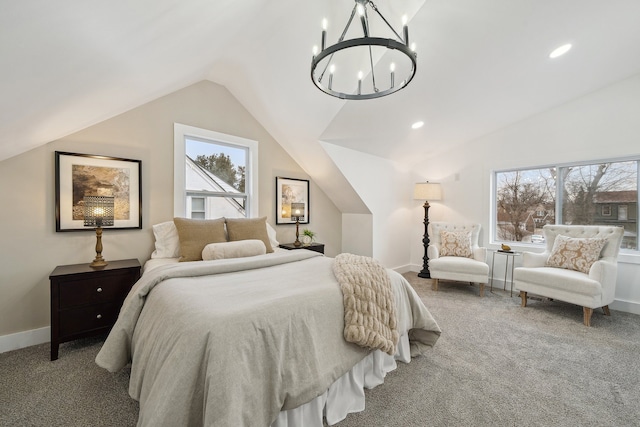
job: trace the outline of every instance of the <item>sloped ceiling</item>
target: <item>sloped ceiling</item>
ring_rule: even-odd
[[[353,6],[353,0],[298,1],[294,0],[146,0],[80,1],[4,1],[0,15],[0,161],[79,130],[205,78],[226,86],[313,177],[325,182],[328,190],[340,182],[335,180],[335,168],[318,141],[324,141],[410,165],[456,145],[467,143],[485,134],[640,72],[639,0],[519,0],[377,0],[376,5],[391,23],[400,23],[401,15],[408,14],[411,37],[418,47],[418,73],[409,87],[389,97],[366,101],[344,101],[327,96],[314,87],[309,76],[312,45],[319,44],[321,18],[337,23],[329,29],[329,43],[336,39]],[[569,41],[575,47],[565,56],[551,61],[547,56],[552,49]],[[422,119],[426,126],[414,132],[409,125]]]

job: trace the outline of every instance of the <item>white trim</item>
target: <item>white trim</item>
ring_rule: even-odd
[[[184,217],[186,212],[186,201],[185,178],[184,167],[185,169],[185,137],[188,136],[221,142],[233,145],[237,145],[249,148],[249,157],[247,166],[247,170],[250,171],[250,181],[245,183],[247,188],[245,190],[248,196],[247,202],[249,206],[248,212],[248,217],[253,218],[257,217],[259,212],[258,207],[258,179],[259,173],[258,166],[259,162],[258,151],[258,142],[253,140],[186,125],[178,123],[174,123],[174,216],[179,217]],[[180,174],[176,171],[184,171]]]
[[[640,303],[630,301],[622,300],[614,300],[614,302],[609,305],[610,309],[640,315]]]
[[[396,271],[397,273],[402,274],[409,272],[414,272],[413,267],[411,264],[407,264],[402,266],[392,268],[392,270]],[[418,272],[421,270],[415,270]]]
[[[0,353],[2,353],[27,347],[44,343],[50,342],[50,327],[42,327],[44,328],[35,329],[12,334],[0,336]]]

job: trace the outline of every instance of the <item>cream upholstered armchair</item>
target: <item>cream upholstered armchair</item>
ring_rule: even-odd
[[[583,323],[589,327],[594,308],[602,307],[606,316],[610,314],[608,306],[614,299],[617,274],[617,257],[623,235],[623,227],[609,226],[545,225],[543,229],[547,249],[542,253],[523,253],[522,267],[514,269],[514,285],[520,292],[522,307],[526,307],[528,293],[534,294],[582,306],[583,310]]]
[[[484,288],[488,280],[489,267],[486,261],[487,253],[486,248],[479,247],[478,243],[480,224],[459,224],[443,222],[431,222],[430,244],[427,250],[429,261],[428,265],[431,277],[433,279],[432,289],[437,291],[439,279],[473,283],[478,283],[480,288],[480,297],[484,296]]]

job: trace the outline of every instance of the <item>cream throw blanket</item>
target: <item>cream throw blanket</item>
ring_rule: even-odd
[[[379,349],[390,355],[396,354],[398,339],[396,308],[392,286],[386,269],[378,262],[372,258],[345,253],[336,257],[333,266],[333,271],[341,287],[343,293],[345,326],[343,331],[345,340],[370,349]]]

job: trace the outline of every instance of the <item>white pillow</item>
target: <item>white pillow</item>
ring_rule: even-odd
[[[176,258],[180,257],[180,244],[177,229],[173,221],[169,221],[161,223],[152,226],[155,239],[155,250],[151,255],[151,259],[160,258]]]
[[[223,259],[247,257],[265,254],[266,252],[266,247],[263,241],[255,239],[250,240],[242,240],[227,242],[213,243],[206,245],[202,252],[202,260],[216,260]]]
[[[274,228],[268,223],[266,223],[266,226],[267,232],[272,248],[276,248],[279,246],[279,242],[276,238],[276,232]]]

